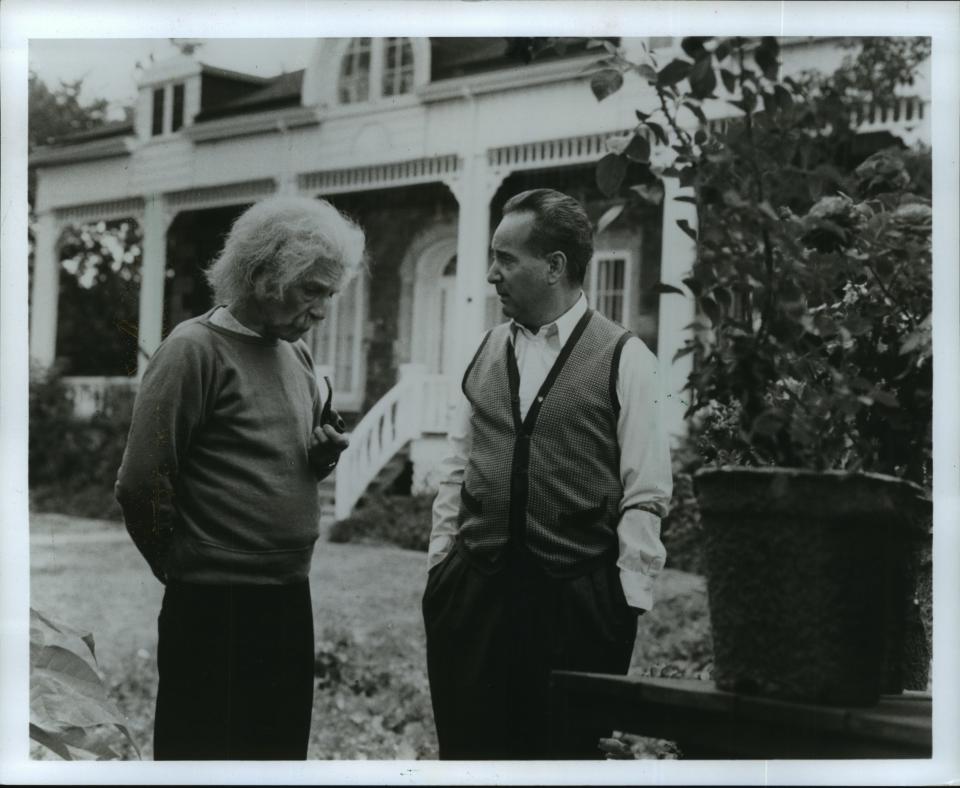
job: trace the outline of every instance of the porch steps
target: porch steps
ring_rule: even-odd
[[[335,513],[335,472],[318,483],[318,488],[321,516],[321,520],[333,520]]]
[[[381,469],[361,497],[358,503],[362,505],[363,499],[371,495],[382,495],[391,493],[394,486],[401,481],[400,477],[407,471],[410,455],[409,442],[397,452]]]
[[[389,493],[392,487],[399,481],[401,476],[407,471],[410,451],[408,443],[389,460],[379,472],[358,501],[358,505],[362,505],[364,498],[373,495],[380,495]],[[336,481],[336,471],[318,484],[320,503],[320,519],[322,525],[329,525],[335,521]]]

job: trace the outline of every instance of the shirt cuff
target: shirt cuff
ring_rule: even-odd
[[[427,561],[427,569],[428,571],[441,562],[449,553],[453,546],[454,538],[448,535],[442,535],[433,538],[430,542],[428,550]]]
[[[620,569],[620,580],[628,606],[646,611],[652,610],[654,604],[653,587],[653,579],[642,573],[628,570]]]

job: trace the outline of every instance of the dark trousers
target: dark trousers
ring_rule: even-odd
[[[159,679],[154,730],[154,756],[156,760],[302,760],[306,758],[313,699],[313,624],[309,583],[275,586],[221,586],[169,582],[166,588],[159,620],[158,666]]]
[[[573,719],[558,725],[551,718],[550,671],[560,669],[624,674],[628,669],[636,636],[636,615],[626,604],[614,556],[585,574],[565,579],[550,578],[523,550],[510,550],[504,568],[491,575],[474,566],[459,545],[429,576],[423,600],[429,678],[441,760],[601,758],[596,742],[611,731]]]

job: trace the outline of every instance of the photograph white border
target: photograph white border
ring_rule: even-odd
[[[86,0],[82,3],[6,0],[0,5],[2,82],[2,250],[0,320],[0,502],[0,784],[237,784],[241,783],[284,784],[730,784],[939,784],[960,779],[960,685],[955,674],[960,663],[957,610],[960,605],[960,504],[960,430],[958,426],[960,285],[958,255],[958,54],[960,6],[954,3],[902,2],[541,2],[532,0],[348,2],[174,0],[167,2]],[[30,762],[27,734],[29,549],[27,483],[27,295],[26,106],[29,38],[155,38],[161,30],[164,37],[281,37],[369,35],[622,35],[928,35],[933,38],[934,318],[935,367],[934,422],[935,569],[934,758],[929,761],[624,761],[535,764],[455,764],[435,762],[320,762],[268,764]]]

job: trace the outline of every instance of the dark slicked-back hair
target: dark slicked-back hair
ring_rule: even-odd
[[[535,216],[528,243],[532,251],[542,256],[557,251],[563,252],[567,260],[567,279],[574,285],[582,284],[590,260],[593,254],[593,229],[585,210],[580,203],[567,195],[551,189],[534,189],[519,193],[508,200],[502,210],[503,215],[516,212],[530,212]]]

